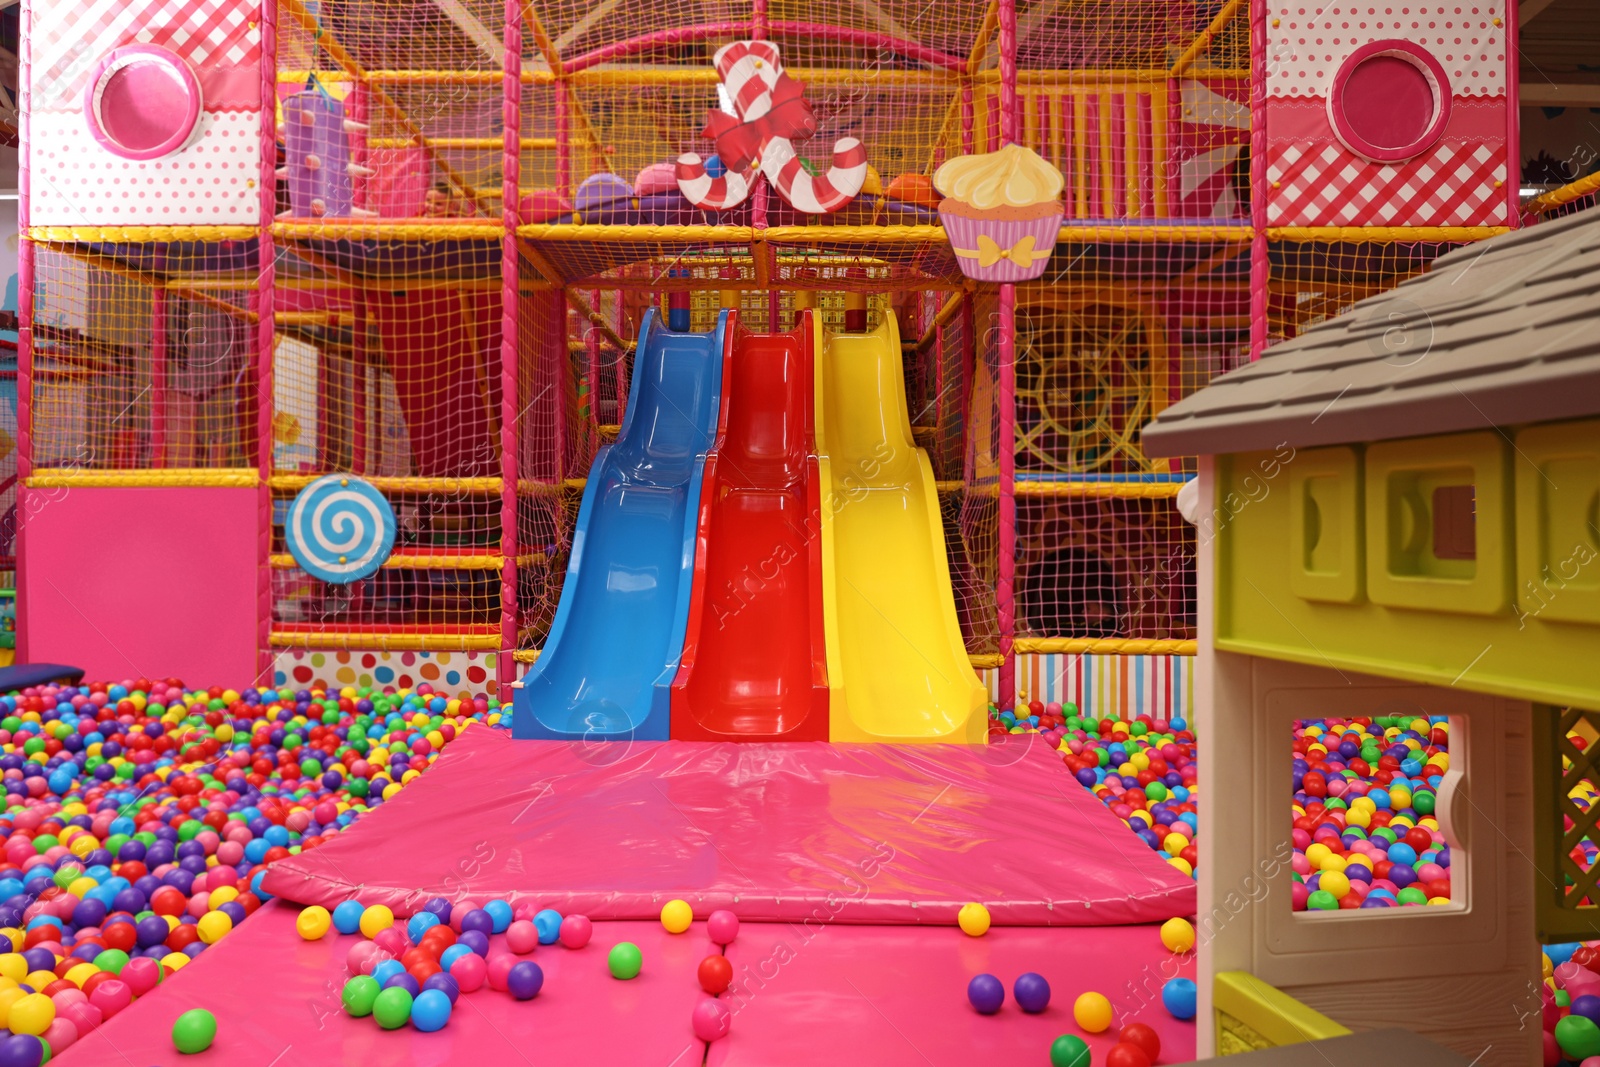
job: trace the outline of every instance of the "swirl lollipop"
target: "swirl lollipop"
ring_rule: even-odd
[[[351,476],[329,475],[311,482],[295,498],[290,506],[285,527],[286,544],[297,563],[310,575],[327,583],[348,584],[375,573],[393,550],[396,528],[394,513],[386,498],[367,482]]]

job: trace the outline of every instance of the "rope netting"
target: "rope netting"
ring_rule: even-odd
[[[1335,240],[1273,241],[1269,247],[1268,316],[1269,344],[1293,337],[1311,325],[1339,315],[1358,302],[1391,289],[1408,278],[1425,273],[1436,258],[1462,245],[1458,241],[1404,240]],[[1382,341],[1399,358],[1409,350],[1420,356],[1430,342],[1431,323],[1419,308],[1414,315],[1404,314],[1404,303],[1387,307],[1384,312],[1392,324]]]

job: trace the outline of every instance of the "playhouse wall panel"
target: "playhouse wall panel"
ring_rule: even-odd
[[[260,51],[259,7],[248,0],[66,0],[34,3],[31,15],[31,114],[32,224],[45,225],[254,224],[259,219]],[[102,99],[109,110],[152,89],[148,76],[119,103],[115,81],[130,69],[105,66],[113,51],[137,46],[158,50],[179,74],[191,74],[199,110],[192,133],[166,149],[128,153],[114,137],[94,130],[95,99]],[[146,106],[144,122],[159,125],[167,120],[166,108]]]
[[[1353,0],[1306,6],[1297,0],[1269,0],[1268,55],[1265,73],[1269,225],[1276,226],[1463,226],[1510,224],[1514,118],[1508,95],[1509,69],[1504,2],[1462,7],[1448,0],[1381,8]],[[1421,108],[1413,133],[1401,134],[1408,108]],[[1396,141],[1374,144],[1361,135],[1375,130],[1396,135]]]

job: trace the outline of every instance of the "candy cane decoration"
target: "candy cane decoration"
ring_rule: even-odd
[[[758,169],[781,195],[802,214],[821,214],[839,210],[859,193],[865,181],[867,164],[865,148],[857,138],[842,138],[833,147],[833,165],[825,175],[816,178],[806,171],[793,146],[816,133],[816,123],[810,104],[804,98],[803,85],[783,72],[777,47],[766,41],[737,41],[723,47],[714,56],[715,67],[738,117],[711,111],[704,134],[714,140],[727,171],[722,177],[710,178],[698,153],[685,153],[677,159],[676,174],[680,191],[694,206],[721,211],[743,202],[748,196]]]

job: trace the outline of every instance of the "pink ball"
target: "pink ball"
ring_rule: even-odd
[[[398,957],[410,946],[402,924],[397,923],[378,932],[371,942],[380,949],[388,953],[392,956]]]
[[[692,1026],[696,1037],[703,1041],[710,1042],[715,1041],[727,1035],[731,1025],[731,1012],[724,1002],[718,999],[705,999],[698,1003],[692,1012]]]
[[[129,1006],[132,1001],[132,993],[128,984],[118,979],[112,979],[99,984],[90,996],[90,1003],[101,1011],[103,1018],[108,1020]]]
[[[217,853],[220,865],[236,865],[244,859],[244,846],[236,840],[229,839],[223,842],[218,848]]]
[[[101,1024],[103,1017],[101,1010],[86,999],[84,1003],[73,1003],[59,1010],[60,1016],[73,1023],[80,1036],[91,1032]]]
[[[476,991],[484,984],[487,974],[487,964],[483,958],[475,953],[469,953],[456,959],[449,969],[449,974],[456,979],[461,992],[468,993]]]
[[[707,921],[707,931],[712,941],[719,945],[726,945],[732,942],[737,936],[740,924],[738,917],[731,910],[719,909],[712,912]]]
[[[80,1036],[79,1030],[74,1023],[58,1016],[49,1025],[41,1036],[48,1044],[53,1055],[57,1054],[74,1043]]]
[[[147,957],[135,957],[125,964],[119,976],[130,988],[134,996],[142,996],[154,989],[160,979],[160,964],[154,959]]]
[[[209,910],[209,891],[201,891],[192,896],[186,909],[188,914],[197,918],[203,917]]]
[[[369,975],[385,954],[374,942],[362,940],[352,945],[347,955],[346,964],[351,976]]]
[[[458,934],[462,932],[461,922],[465,915],[471,911],[480,907],[475,901],[465,900],[453,904],[451,912],[450,928]]]
[[[513,955],[506,954],[494,957],[488,961],[486,971],[488,984],[491,989],[497,991],[506,991],[508,987],[508,976],[511,968],[518,962]]]
[[[1301,911],[1306,909],[1310,891],[1303,882],[1292,882],[1291,887],[1291,898],[1292,910]]]
[[[74,1003],[88,1004],[88,996],[79,989],[74,988],[59,991],[50,998],[54,1002],[58,1016],[69,1006]]]
[[[593,929],[591,920],[582,915],[570,915],[563,918],[559,930],[559,939],[562,945],[570,949],[581,949],[592,939]]]
[[[235,886],[239,879],[238,872],[230,866],[224,865],[219,862],[219,866],[209,869],[207,883],[208,889],[213,890],[220,888]]]
[[[518,920],[511,923],[505,932],[506,944],[512,952],[521,955],[531,952],[539,945],[538,929],[530,920]]]
[[[524,903],[516,906],[513,912],[513,918],[516,921],[527,920],[532,921],[539,909],[532,904],[528,903]]]

